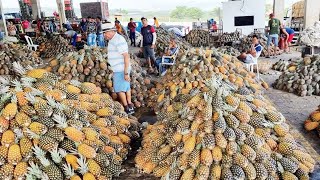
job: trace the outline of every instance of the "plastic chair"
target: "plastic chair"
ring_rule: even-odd
[[[162,60],[160,64],[159,65],[159,72],[162,72],[162,69],[164,65],[169,66],[173,66],[175,64],[176,58],[178,54],[179,50],[179,47],[178,46],[173,55],[169,56],[162,56]],[[173,61],[171,62],[165,62],[165,59],[170,59]]]
[[[256,66],[257,74],[258,81],[260,79],[259,74],[258,62],[258,58],[259,58],[262,52],[263,48],[260,44],[261,48],[261,51],[256,54],[256,57],[253,58],[253,63],[245,63],[245,65],[248,71],[254,72],[254,66]]]
[[[31,38],[32,37],[30,37],[26,35],[25,34],[25,38],[28,44],[27,47],[28,45],[28,49],[33,50],[34,48],[34,52],[35,50],[36,52],[39,45],[37,45],[33,44],[33,42]]]

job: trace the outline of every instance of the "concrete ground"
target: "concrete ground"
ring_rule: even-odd
[[[315,180],[320,180],[320,169],[319,165],[320,161],[320,138],[318,134],[314,131],[310,132],[305,131],[303,126],[305,121],[308,117],[310,113],[314,111],[320,103],[320,96],[315,96],[301,97],[294,94],[275,89],[273,89],[271,85],[278,77],[282,73],[270,69],[267,74],[262,74],[261,78],[265,80],[270,86],[269,90],[264,91],[266,96],[275,106],[286,118],[291,127],[290,131],[294,136],[301,146],[305,147],[308,151],[318,163],[315,169],[314,173],[312,173],[310,179]],[[134,153],[129,158],[124,165],[127,171],[121,174],[120,177],[114,179],[126,179],[130,180],[139,179],[144,179],[148,180],[159,179],[152,176],[143,174],[137,171],[134,167]],[[297,48],[291,48],[292,52],[289,54],[283,54],[276,57],[278,58],[260,58],[259,61],[268,61],[273,64],[281,59],[288,60],[292,58],[296,58],[301,56],[301,53],[297,51]],[[155,115],[146,109],[141,109],[137,114],[137,116],[140,120],[142,122],[146,121],[151,122],[155,122]],[[133,150],[137,150],[138,144],[133,145]],[[133,51],[137,52],[138,48],[134,48]]]

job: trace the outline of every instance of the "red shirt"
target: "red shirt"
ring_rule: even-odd
[[[25,21],[22,22],[22,25],[23,29],[27,29],[29,26],[29,22],[25,20]]]
[[[134,22],[129,22],[128,25],[129,30],[130,28],[130,32],[135,32],[136,30],[136,23]]]

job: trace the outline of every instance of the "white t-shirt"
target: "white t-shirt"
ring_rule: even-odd
[[[124,53],[128,53],[128,45],[124,37],[116,33],[113,38],[109,41],[108,46],[108,62],[110,65],[113,72],[123,72],[124,70],[124,57],[122,54]],[[131,65],[129,63],[129,67],[128,71],[130,71],[131,67],[130,67]]]

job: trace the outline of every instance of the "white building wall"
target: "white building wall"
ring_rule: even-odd
[[[265,4],[266,4],[265,0],[240,0],[238,1],[233,1],[223,2],[223,32],[233,32],[238,28],[242,29],[242,34],[247,35],[254,31],[254,29],[264,28],[265,26]],[[234,19],[237,16],[254,16],[254,25],[252,26],[235,26]]]

